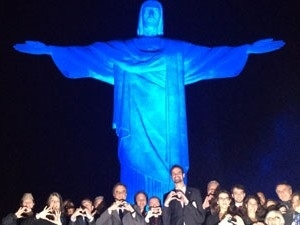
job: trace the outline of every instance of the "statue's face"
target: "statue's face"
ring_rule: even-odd
[[[162,6],[160,2],[155,0],[147,0],[142,4],[141,9],[139,15],[139,19],[137,32],[138,36],[152,36],[163,35],[163,10]]]
[[[149,5],[143,8],[143,23],[144,29],[148,30],[149,31],[155,31],[157,32],[158,27],[161,15],[160,10],[156,5]]]

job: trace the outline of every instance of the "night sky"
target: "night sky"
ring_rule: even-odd
[[[17,0],[15,1],[2,1],[0,8],[0,74],[1,124],[0,147],[1,151],[0,164],[1,183],[0,187],[0,215],[16,211],[20,198],[24,192],[32,192],[36,199],[38,211],[45,205],[46,199],[51,192],[58,191],[64,199],[71,197],[77,204],[81,198],[102,195],[110,202],[112,185],[119,180],[119,165],[117,155],[117,138],[112,128],[113,96],[113,86],[91,79],[82,79],[74,80],[63,77],[49,56],[37,56],[16,52],[11,46],[26,40],[38,40],[47,44],[63,46],[72,45],[85,45],[98,41],[106,41],[114,39],[127,39],[135,36],[139,8],[142,0],[61,0]],[[188,174],[188,184],[205,191],[207,182],[212,179],[218,179],[227,190],[235,183],[242,183],[250,194],[262,190],[268,197],[275,198],[274,188],[277,182],[286,181],[291,184],[295,190],[300,190],[300,10],[296,0],[212,0],[208,1],[196,0],[163,0],[165,23],[165,36],[206,46],[234,46],[251,43],[257,40],[271,37],[284,40],[287,45],[279,51],[258,55],[251,55],[242,73],[236,78],[203,81],[186,87],[186,93],[190,156],[190,170]]]

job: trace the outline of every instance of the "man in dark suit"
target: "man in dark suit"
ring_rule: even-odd
[[[112,205],[105,210],[96,221],[96,225],[123,225],[127,224],[129,225],[130,223],[125,221],[132,221],[132,218],[135,218],[136,214],[136,212],[134,208],[128,203],[126,201],[127,194],[127,190],[125,185],[121,183],[118,183],[114,185],[113,190],[113,196],[115,200]]]
[[[200,192],[198,189],[186,186],[184,182],[185,173],[182,167],[178,165],[174,165],[170,170],[170,173],[175,186],[174,190],[170,191],[169,193],[165,194],[165,198],[163,212],[163,225],[199,225],[203,223],[205,218],[205,213],[202,207],[202,200]]]
[[[86,198],[81,201],[81,206],[75,210],[75,211],[70,218],[69,225],[95,225],[95,221],[93,216],[92,213],[94,207],[91,200],[88,198]]]

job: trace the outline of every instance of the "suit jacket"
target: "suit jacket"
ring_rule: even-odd
[[[115,210],[113,210],[111,214],[108,213],[108,209],[106,209],[100,216],[96,221],[96,225],[130,225],[129,221],[131,221],[130,217],[132,217],[131,213],[129,211],[125,210],[124,209],[123,215],[123,219],[121,220],[119,215],[117,211]]]
[[[133,205],[133,207],[135,211],[135,215],[131,214],[132,213],[127,213],[123,218],[123,225],[147,225],[146,221],[145,223],[145,218],[140,211],[137,205]]]
[[[94,219],[91,221],[89,221],[86,217],[78,216],[76,217],[76,221],[73,222],[70,218],[69,225],[95,225],[95,221]]]
[[[163,214],[163,224],[166,225],[199,225],[203,223],[205,219],[205,212],[203,208],[202,207],[202,198],[199,190],[195,188],[190,187],[186,187],[186,192],[185,194],[189,201],[189,204],[185,206],[182,206],[180,202],[175,200],[171,201],[169,205],[169,207],[165,207],[164,206],[162,216]]]
[[[210,214],[207,214],[205,221],[205,223],[203,224],[208,225],[218,225],[219,221],[220,222],[219,216],[218,214],[214,214],[208,213]]]
[[[285,225],[291,225],[293,222],[293,212],[288,210],[289,211],[284,214],[283,215],[283,216],[285,220]]]
[[[149,220],[149,224],[147,225],[163,225],[163,221],[162,216],[158,216],[157,218],[153,217],[152,216]]]
[[[32,221],[36,220],[35,219],[35,214],[32,215],[28,217],[21,218],[17,218],[15,214],[13,213],[8,214],[7,216],[3,217],[1,225],[31,225]]]

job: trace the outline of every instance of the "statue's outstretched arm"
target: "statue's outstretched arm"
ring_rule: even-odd
[[[13,46],[15,50],[25,53],[32,54],[40,55],[42,54],[46,54],[50,55],[52,53],[51,51],[51,47],[44,44],[44,43],[37,41],[25,41],[27,42],[23,43],[16,44]]]
[[[285,42],[281,40],[275,40],[271,38],[267,39],[264,39],[257,41],[252,44],[249,45],[247,51],[248,54],[258,54],[270,52],[274,51],[279,49],[285,45]]]

